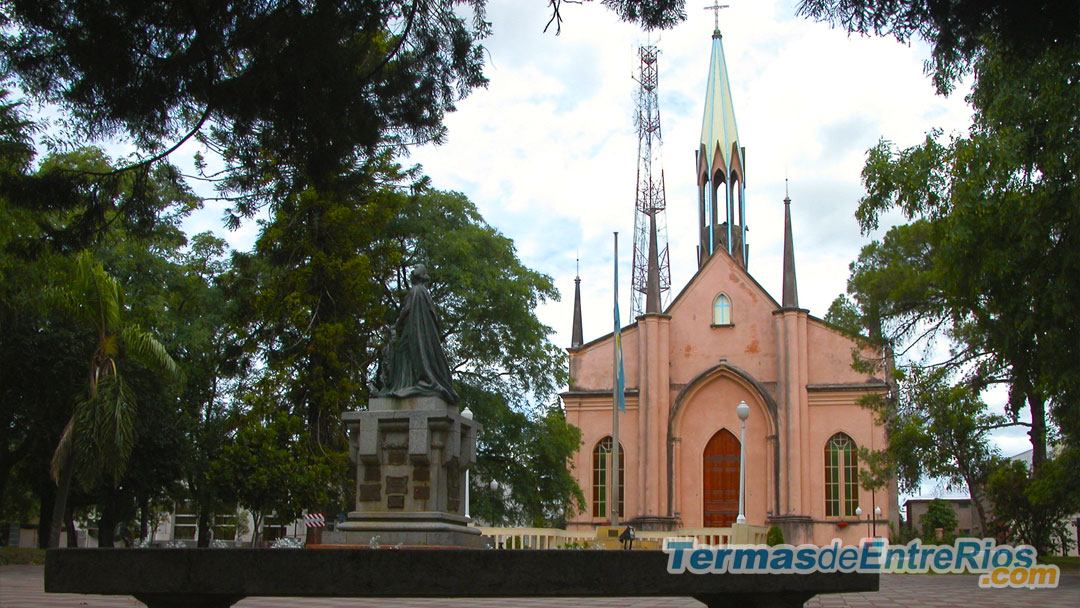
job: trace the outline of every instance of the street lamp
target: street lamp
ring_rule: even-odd
[[[737,524],[746,524],[746,519],[744,512],[745,467],[745,440],[746,422],[750,413],[750,407],[742,400],[735,410],[741,422],[740,451],[740,466],[739,489],[739,512],[736,521]]]
[[[874,512],[874,523],[873,527],[874,537],[876,537],[876,529],[877,523],[881,516],[882,512],[881,507],[875,507]]]
[[[861,516],[862,512],[861,506],[857,506],[855,510],[855,514],[857,518],[861,520]]]

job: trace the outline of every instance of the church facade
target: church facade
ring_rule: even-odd
[[[649,281],[645,313],[621,331],[625,379],[625,412],[619,413],[618,493],[607,491],[607,471],[616,465],[612,456],[614,334],[583,342],[578,289],[570,361],[570,387],[562,396],[568,422],[582,430],[583,444],[572,460],[572,470],[587,499],[586,510],[567,525],[572,529],[585,529],[611,522],[611,499],[616,498],[620,522],[629,522],[644,530],[730,526],[739,514],[739,469],[743,452],[738,404],[750,406],[745,428],[745,516],[748,524],[781,526],[787,542],[826,544],[836,537],[852,544],[871,533],[888,534],[888,523],[895,519],[895,486],[870,492],[858,484],[858,448],[882,449],[887,437],[871,411],[857,404],[862,396],[887,391],[884,373],[868,374],[853,370],[853,352],[862,348],[856,340],[799,308],[788,198],[786,203],[783,295],[779,303],[748,273],[745,231],[745,150],[739,142],[720,33],[714,32],[701,141],[695,159],[699,196],[699,270],[665,309],[661,309],[657,285]],[[871,359],[882,355],[864,349],[860,355]]]

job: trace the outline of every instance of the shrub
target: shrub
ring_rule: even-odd
[[[766,538],[766,544],[769,546],[776,546],[785,542],[782,530],[779,526],[773,525],[768,530]]]

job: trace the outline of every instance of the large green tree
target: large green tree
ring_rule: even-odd
[[[1014,61],[990,41],[975,63],[976,80],[970,98],[974,111],[974,123],[966,136],[931,133],[923,144],[900,151],[886,140],[870,151],[863,177],[868,193],[856,214],[865,231],[876,229],[881,213],[897,207],[908,217],[933,223],[936,238],[929,244],[935,287],[965,346],[986,356],[989,369],[1003,370],[1010,386],[1010,409],[1031,408],[1031,435],[1036,466],[1045,459],[1045,410],[1048,406],[1063,430],[1075,438],[1080,437],[1080,375],[1070,362],[1080,355],[1080,328],[1077,324],[1080,288],[1080,183],[1077,179],[1076,149],[1080,149],[1080,99],[1075,84],[1080,78],[1080,42],[1049,48],[1031,62]]]

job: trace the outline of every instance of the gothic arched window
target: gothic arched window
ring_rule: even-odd
[[[609,513],[607,499],[607,475],[612,449],[612,439],[609,435],[598,442],[593,452],[593,472],[592,517],[607,517]],[[621,515],[624,511],[624,478],[625,472],[624,451],[620,444],[618,463],[617,479],[618,493],[618,511]]]
[[[713,303],[713,325],[731,325],[731,303],[729,298],[724,294],[719,294],[715,299]]]
[[[826,516],[855,516],[855,511],[858,505],[858,467],[855,442],[845,433],[837,433],[830,438],[825,447],[825,496]]]

